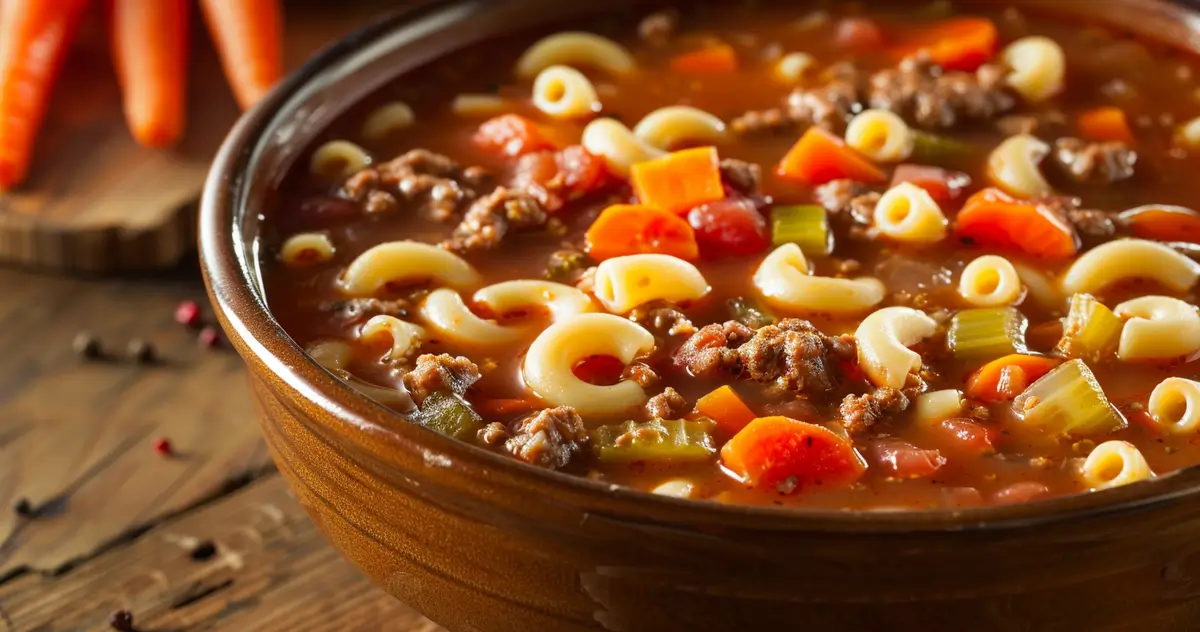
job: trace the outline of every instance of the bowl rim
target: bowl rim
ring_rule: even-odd
[[[1200,466],[1192,466],[1142,482],[1100,492],[1074,494],[1014,505],[993,505],[960,509],[846,510],[731,504],[674,498],[540,468],[437,433],[413,422],[385,423],[402,416],[359,393],[317,363],[283,330],[268,308],[262,292],[257,245],[243,240],[240,219],[254,172],[255,152],[279,126],[279,114],[285,104],[298,99],[314,78],[334,72],[348,58],[410,22],[483,4],[515,4],[524,0],[420,0],[417,4],[388,12],[322,50],[285,79],[237,121],[221,145],[204,184],[199,212],[198,236],[202,276],[211,302],[227,335],[251,371],[256,367],[277,377],[304,404],[324,410],[329,429],[367,453],[378,452],[377,440],[427,460],[430,454],[448,458],[454,467],[508,479],[512,485],[553,494],[558,501],[625,519],[698,525],[733,525],[760,529],[867,533],[993,531],[1044,526],[1164,507],[1200,495]],[[1183,24],[1200,25],[1200,15],[1175,5],[1163,3]],[[305,423],[320,423],[317,416],[305,415]],[[1142,0],[1118,0],[1129,4]]]

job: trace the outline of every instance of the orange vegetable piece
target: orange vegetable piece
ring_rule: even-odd
[[[1200,213],[1188,208],[1176,206],[1143,206],[1123,212],[1119,218],[1136,237],[1160,241],[1174,241],[1200,243]]]
[[[589,228],[585,236],[586,250],[592,258],[600,261],[619,256],[646,253],[656,253],[669,255],[692,261],[700,255],[694,231],[685,219],[671,212],[652,207],[632,205],[614,205],[605,209]]]
[[[201,5],[220,58],[223,70],[232,88],[238,103],[244,110],[255,104],[282,76],[283,62],[283,15],[282,0],[201,0]]]
[[[903,36],[894,51],[896,58],[904,57],[923,49],[928,51],[932,61],[946,69],[972,71],[993,58],[997,52],[998,34],[995,24],[986,18],[962,17],[945,20]]]
[[[1096,141],[1111,141],[1131,143],[1135,140],[1128,122],[1126,114],[1120,107],[1106,106],[1082,112],[1077,119],[1077,126],[1081,135],[1088,139]]]
[[[756,415],[752,411],[729,385],[723,385],[700,398],[696,403],[696,410],[701,414],[716,421],[717,425],[727,436],[735,434],[755,419]]]
[[[971,178],[965,173],[943,169],[939,167],[912,164],[899,164],[893,171],[890,187],[906,181],[926,190],[935,201],[942,205],[948,204],[958,199],[962,194],[965,188],[970,186]]]
[[[721,451],[721,459],[725,467],[751,485],[770,488],[791,478],[799,488],[811,484],[848,484],[857,480],[865,470],[865,464],[850,442],[825,427],[781,416],[756,418],[728,441]]]
[[[842,139],[823,129],[815,126],[808,129],[783,158],[777,169],[779,175],[799,181],[810,186],[817,186],[836,179],[846,178],[870,184],[878,184],[886,181],[886,175],[868,159],[845,144]]]
[[[875,21],[865,18],[844,18],[838,22],[835,31],[835,41],[839,47],[850,49],[859,52],[867,52],[882,49],[885,42],[882,31]]]
[[[189,8],[187,0],[115,0],[112,5],[112,38],[114,66],[122,92],[125,118],[135,140],[146,147],[166,147],[174,144],[182,135],[185,127],[187,59],[189,47]]]
[[[1078,251],[1079,240],[1072,227],[1050,210],[1035,202],[1018,200],[995,188],[987,188],[975,194],[969,198],[956,218],[955,230],[958,237],[969,239],[981,245],[1021,251],[1034,256],[1051,259],[1059,259],[1071,257]]]
[[[477,131],[474,138],[476,145],[485,150],[497,151],[507,156],[519,156],[538,151],[556,149],[534,122],[516,114],[505,114],[485,121]]]
[[[669,68],[674,72],[685,74],[706,74],[731,72],[737,69],[737,58],[736,53],[730,45],[722,43],[704,47],[700,49],[679,54],[671,58],[669,62]]]
[[[698,205],[725,198],[725,194],[720,177],[719,160],[716,148],[709,146],[689,149],[673,152],[661,158],[634,164],[631,170],[632,185],[635,193],[642,204],[673,212],[684,212]]]
[[[1056,358],[1023,354],[1011,354],[989,362],[978,370],[969,378],[965,392],[966,396],[988,402],[995,402],[1012,400],[1036,380],[1060,364],[1063,360]]]

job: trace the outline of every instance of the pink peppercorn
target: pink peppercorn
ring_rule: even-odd
[[[153,447],[156,453],[163,457],[171,456],[173,452],[171,443],[168,438],[163,437],[155,440]]]
[[[199,325],[201,321],[201,311],[199,306],[195,301],[185,300],[176,307],[174,317],[179,324],[191,327]]]
[[[216,328],[209,326],[205,326],[200,332],[198,336],[198,341],[203,347],[211,348],[219,346],[220,342],[220,336],[219,332]]]

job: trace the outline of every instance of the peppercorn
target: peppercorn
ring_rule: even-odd
[[[214,348],[220,345],[220,335],[218,330],[211,326],[205,326],[198,335],[198,341],[200,345],[206,348]]]
[[[34,516],[35,511],[32,504],[27,498],[22,497],[15,500],[13,504],[13,510],[19,517],[29,518]]]
[[[157,354],[155,348],[151,342],[138,338],[130,340],[127,346],[127,355],[138,364],[146,365],[153,364],[157,359]]]
[[[165,437],[161,437],[156,439],[153,445],[155,452],[161,456],[167,457],[173,455],[173,449],[170,440]]]
[[[109,624],[112,629],[118,632],[135,632],[133,625],[133,614],[128,610],[122,609],[111,613],[109,617]]]
[[[216,553],[216,545],[210,540],[200,541],[191,551],[190,554],[191,559],[198,562],[210,560]]]
[[[100,358],[104,355],[102,346],[99,338],[92,334],[86,331],[77,333],[72,342],[72,347],[75,353],[81,357],[88,360],[92,360]]]
[[[198,327],[202,322],[202,317],[200,308],[195,301],[187,300],[180,302],[175,310],[174,316],[177,323],[189,327]]]

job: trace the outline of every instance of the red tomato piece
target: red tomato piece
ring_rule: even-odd
[[[844,18],[838,22],[835,32],[835,40],[838,46],[860,52],[867,52],[883,49],[885,41],[882,31],[874,21],[866,18]]]
[[[573,372],[577,378],[591,384],[600,385],[611,385],[619,382],[625,367],[624,363],[612,356],[600,355],[586,357],[573,367]]]
[[[1022,481],[1003,488],[994,493],[991,501],[996,504],[1016,504],[1028,502],[1048,495],[1051,491],[1046,485],[1033,481]]]
[[[512,180],[514,187],[529,190],[550,213],[558,210],[569,200],[578,198],[600,189],[610,182],[608,174],[601,159],[591,155],[579,145],[572,145],[560,151],[539,151],[521,156],[514,169]]]
[[[953,453],[968,454],[974,456],[994,453],[995,449],[992,441],[990,429],[976,422],[963,418],[951,418],[940,421],[931,427],[933,441],[942,449]]]
[[[554,149],[554,146],[535,123],[517,114],[506,114],[485,121],[478,130],[475,136],[475,141],[478,146],[486,150],[498,152],[508,156],[519,156],[533,152]]]
[[[972,180],[969,175],[961,172],[947,170],[939,167],[913,164],[901,164],[895,168],[891,182],[889,186],[895,186],[903,182],[909,182],[926,190],[934,200],[940,204],[945,204],[957,201],[971,184]]]
[[[890,477],[904,479],[918,478],[930,476],[947,462],[937,449],[926,449],[920,448],[902,439],[890,437],[874,440],[869,446],[868,453],[870,462]]]
[[[696,206],[687,214],[687,219],[694,231],[703,256],[710,259],[722,256],[749,256],[763,251],[770,246],[769,230],[765,219],[752,201],[745,199],[727,199]]]

